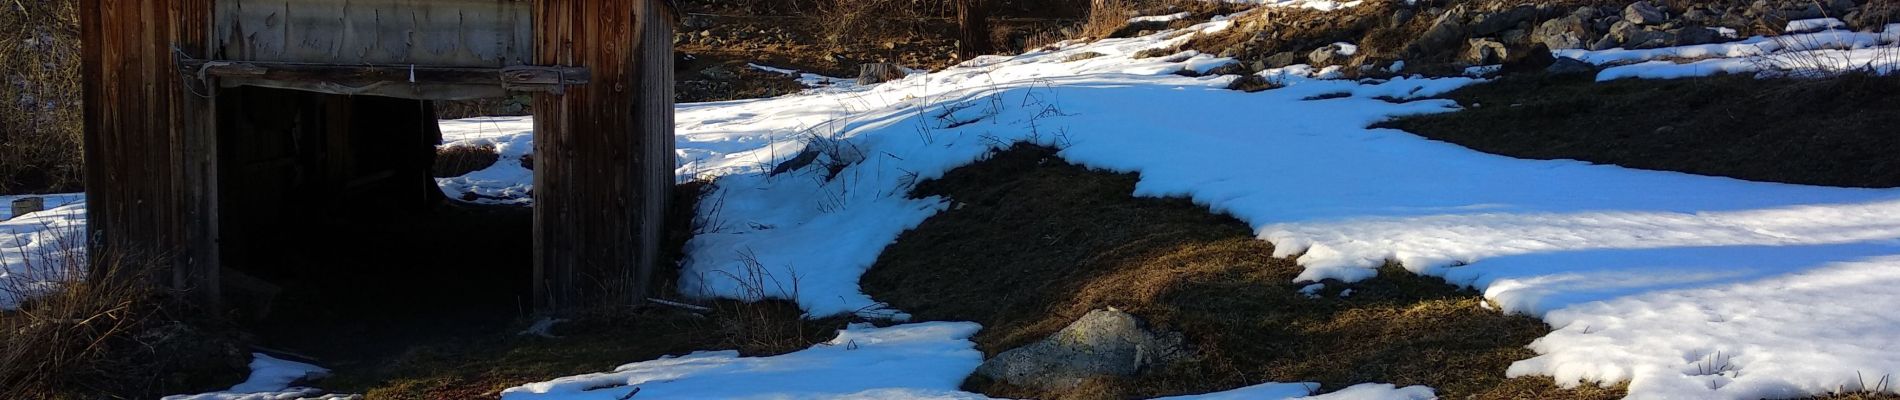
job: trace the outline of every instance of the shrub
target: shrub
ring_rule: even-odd
[[[0,311],[0,399],[149,398],[169,394],[202,392],[227,386],[242,380],[250,358],[228,327],[194,316],[199,314],[167,292],[154,287],[143,273],[160,261],[156,258],[93,255],[107,258],[94,264],[103,268],[87,280],[86,259],[79,240],[60,240],[28,255],[26,265],[7,265],[10,269],[27,272],[29,278],[51,278],[0,281],[0,290],[25,300],[17,311]],[[63,282],[51,287],[28,280]]]
[[[431,171],[433,176],[439,178],[460,176],[487,168],[495,164],[499,158],[499,154],[492,145],[483,144],[474,146],[451,146],[438,149]]]
[[[7,104],[0,107],[0,193],[71,191],[81,186],[83,172],[81,86],[79,82],[77,5],[75,0],[22,0],[9,3],[0,14],[0,101]]]

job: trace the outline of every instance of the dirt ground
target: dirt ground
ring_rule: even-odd
[[[1056,158],[1052,149],[1018,146],[919,186],[916,195],[943,195],[958,204],[898,238],[862,280],[869,294],[926,320],[967,320],[985,325],[975,339],[988,356],[1041,339],[1093,309],[1115,307],[1146,319],[1160,329],[1182,331],[1197,354],[1185,361],[1126,380],[1097,382],[1073,392],[1049,393],[973,378],[965,388],[995,396],[1049,398],[1127,398],[1212,392],[1266,382],[1316,381],[1333,390],[1364,382],[1430,385],[1446,398],[1511,399],[1608,399],[1622,396],[1616,388],[1558,389],[1546,378],[1504,379],[1501,373],[1511,362],[1534,355],[1523,347],[1549,330],[1534,318],[1504,314],[1482,307],[1479,294],[1388,266],[1377,278],[1351,284],[1332,282],[1315,299],[1302,295],[1292,279],[1301,269],[1290,260],[1270,257],[1272,245],[1254,238],[1245,224],[1182,199],[1133,198],[1134,175],[1089,170]]]
[[[1894,134],[1900,115],[1900,78],[1851,74],[1828,79],[1757,79],[1751,76],[1726,76],[1694,79],[1594,82],[1589,75],[1553,76],[1529,73],[1467,87],[1446,95],[1464,107],[1458,112],[1401,118],[1381,125],[1495,154],[1534,159],[1572,159],[1644,169],[1675,171],[1759,181],[1872,188],[1900,187],[1900,135]]]

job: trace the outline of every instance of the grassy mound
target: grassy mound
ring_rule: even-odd
[[[1045,393],[973,378],[965,388],[1004,397],[1067,398],[1117,398],[1211,392],[1265,382],[1320,381],[1329,391],[1364,382],[1430,385],[1445,398],[1619,398],[1621,390],[1593,388],[1563,391],[1544,378],[1504,379],[1508,363],[1534,355],[1523,347],[1549,330],[1541,321],[1484,309],[1479,294],[1388,266],[1377,278],[1351,284],[1329,283],[1316,299],[1305,296],[1292,281],[1301,269],[1290,260],[1273,258],[1271,244],[1255,239],[1244,223],[1184,200],[1131,197],[1137,176],[1093,171],[1061,161],[1050,148],[1018,146],[919,186],[916,195],[943,195],[957,202],[951,209],[927,221],[889,246],[861,283],[869,294],[926,320],[968,320],[985,325],[975,339],[987,356],[1025,345],[1054,332],[1091,310],[1112,306],[1145,318],[1160,329],[1182,331],[1198,354],[1192,359],[1127,380],[1094,382],[1073,393]]]
[[[1553,76],[1531,74],[1515,76],[1464,88],[1446,95],[1465,107],[1460,112],[1409,117],[1380,124],[1490,153],[1532,159],[1572,159],[1644,169],[1676,171],[1760,181],[1854,187],[1900,187],[1900,138],[1892,128],[1900,125],[1900,77],[1849,75],[1824,79],[1755,79],[1751,75],[1672,80],[1628,80],[1594,83],[1589,75]]]

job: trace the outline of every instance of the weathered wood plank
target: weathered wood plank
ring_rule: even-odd
[[[586,66],[592,73],[590,84],[561,93],[543,93],[536,96],[535,182],[536,306],[541,312],[561,312],[592,306],[637,304],[646,295],[657,256],[664,212],[673,181],[671,67],[672,10],[661,0],[534,0],[536,34],[534,65]]]
[[[188,60],[181,63],[181,69],[189,73],[218,78],[221,86],[255,86],[347,95],[368,95],[427,100],[454,100],[505,96],[508,91],[525,92],[561,92],[567,86],[587,84],[591,75],[585,67],[564,67],[513,66],[496,68],[436,67],[398,65],[342,65],[260,62]]]
[[[224,57],[232,60],[349,64],[413,64],[441,66],[495,67],[524,64],[531,56],[529,43],[533,26],[528,2],[517,0],[220,0],[216,17],[217,47]]]
[[[143,264],[113,264],[112,259],[125,257],[158,259],[154,270],[137,271],[141,276],[180,288],[186,288],[210,305],[217,304],[218,294],[216,163],[209,149],[216,147],[216,137],[208,118],[213,110],[203,87],[194,87],[176,70],[176,57],[205,57],[210,36],[212,0],[82,0],[80,6],[85,135],[90,243],[94,254],[118,257],[91,257],[93,280]]]

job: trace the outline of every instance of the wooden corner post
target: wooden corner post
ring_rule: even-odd
[[[537,94],[534,103],[535,292],[537,312],[556,313],[596,306],[631,305],[648,295],[663,233],[663,219],[674,181],[672,60],[672,12],[666,0],[533,0],[534,30],[534,65],[588,67],[592,75],[588,85],[558,92]]]
[[[133,271],[157,283],[188,289],[210,309],[218,309],[219,291],[216,141],[213,106],[206,88],[177,68],[179,58],[205,58],[210,36],[212,0],[80,0],[84,136],[91,280]]]

